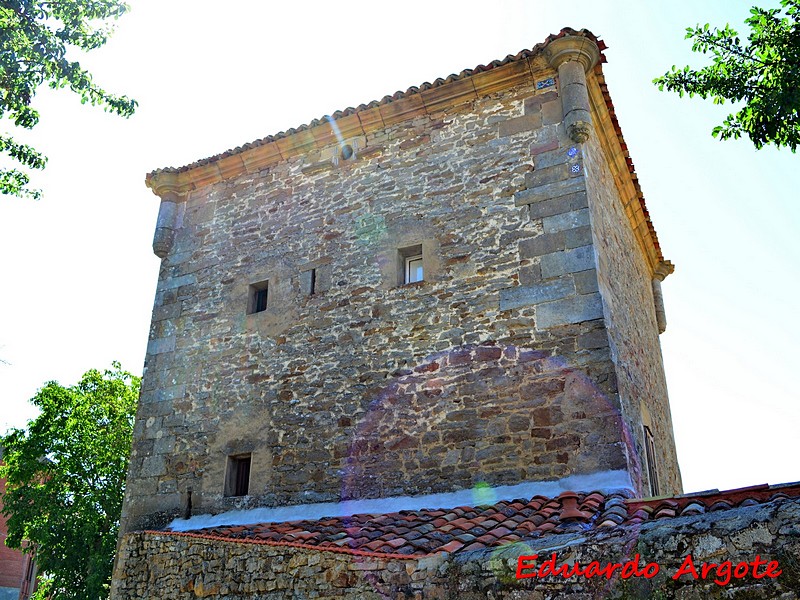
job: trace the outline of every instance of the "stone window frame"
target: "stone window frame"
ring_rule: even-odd
[[[394,290],[398,291],[414,289],[435,283],[441,279],[443,274],[443,261],[437,234],[430,225],[414,220],[399,220],[386,230],[384,238],[376,242],[373,250],[374,260],[380,271],[381,279],[380,288],[386,291]],[[406,283],[405,257],[420,255],[420,247],[423,261],[423,280],[415,283]]]

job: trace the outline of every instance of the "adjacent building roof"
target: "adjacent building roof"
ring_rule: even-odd
[[[441,552],[452,553],[498,547],[555,534],[579,531],[599,530],[621,526],[641,525],[663,519],[669,519],[762,504],[780,499],[800,497],[800,482],[775,486],[763,485],[724,491],[715,490],[667,498],[631,499],[621,492],[605,494],[598,491],[587,493],[565,492],[554,498],[539,496],[481,506],[465,506],[449,509],[404,511],[379,515],[365,514],[316,520],[220,527],[171,534],[239,543],[252,543],[302,548],[388,558],[416,558]]]

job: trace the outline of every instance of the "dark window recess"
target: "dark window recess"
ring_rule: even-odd
[[[255,291],[254,306],[254,312],[260,312],[266,310],[267,304],[267,289],[263,289]]]
[[[310,278],[309,291],[309,295],[313,295],[315,294],[316,286],[316,269],[311,269]]]
[[[251,461],[251,454],[246,455],[232,456],[228,457],[228,469],[225,490],[225,496],[246,496],[249,492],[249,485]]]
[[[248,314],[251,314],[266,311],[268,304],[268,281],[264,281],[259,283],[250,285],[249,291],[248,308]]]
[[[647,469],[650,486],[651,495],[656,496],[660,495],[660,491],[656,466],[656,456],[654,438],[652,433],[649,427],[644,426],[644,439]]]

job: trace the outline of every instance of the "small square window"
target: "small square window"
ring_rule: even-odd
[[[402,276],[400,279],[400,284],[407,284],[420,282],[424,280],[424,259],[421,245],[418,245],[410,247],[398,249]]]
[[[248,314],[251,314],[266,311],[268,304],[268,280],[250,285],[249,289],[248,308]]]
[[[243,454],[245,455],[229,456],[228,458],[227,471],[224,494],[227,497],[247,496],[249,492],[249,485],[251,461],[251,454]]]

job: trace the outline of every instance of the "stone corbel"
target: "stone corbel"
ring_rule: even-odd
[[[178,217],[180,210],[180,205],[187,200],[187,191],[178,182],[176,173],[163,172],[147,179],[146,184],[161,200],[153,242],[153,251],[158,257],[163,259],[170,251],[173,245],[178,224]]]
[[[656,318],[659,334],[666,330],[667,323],[661,282],[670,274],[674,271],[674,265],[669,261],[663,261],[658,265],[654,271],[654,276],[652,280],[652,288]]]
[[[587,91],[586,73],[596,65],[600,57],[600,51],[596,43],[587,37],[568,35],[553,40],[543,51],[551,67],[558,71],[560,92],[562,102],[563,120],[569,137],[576,143],[583,143],[589,138],[592,128],[588,90]]]

